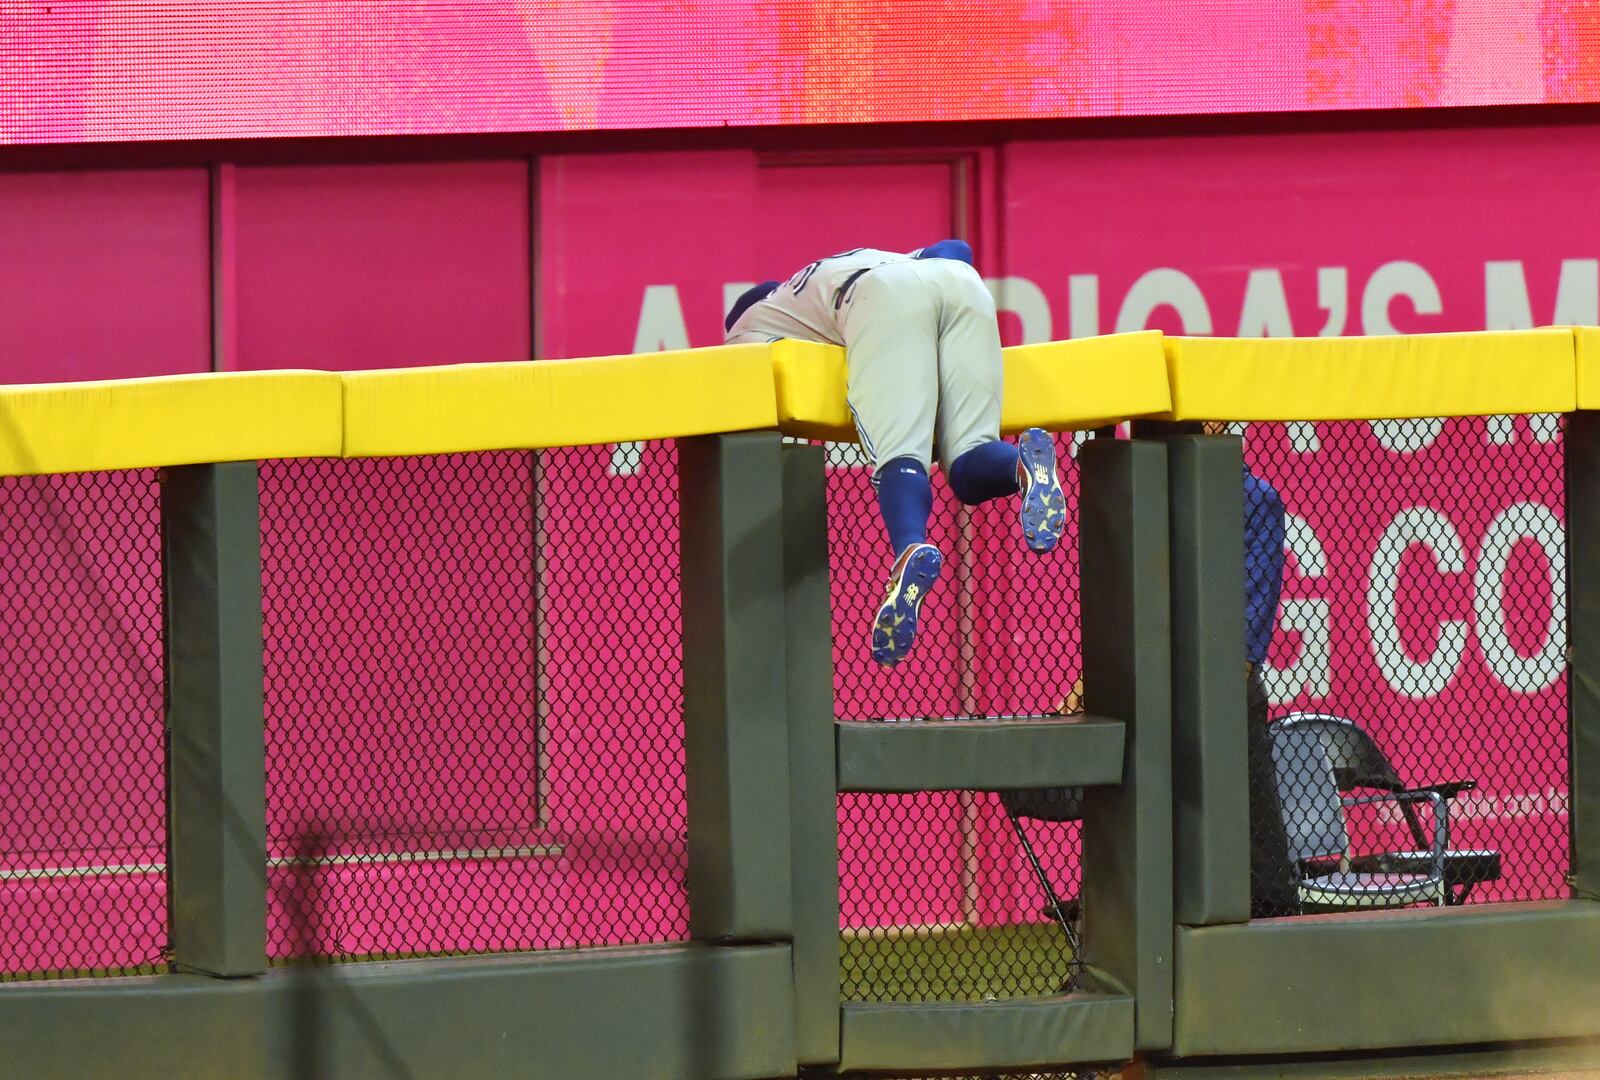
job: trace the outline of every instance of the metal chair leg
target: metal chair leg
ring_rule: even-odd
[[[1007,813],[1014,830],[1053,911],[1066,937],[1071,954],[1068,977],[1061,987],[1062,992],[1076,989],[1082,966],[1080,941],[1063,904],[1057,895],[1021,824],[1018,816],[1007,807]]]

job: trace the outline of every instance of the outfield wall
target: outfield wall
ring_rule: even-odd
[[[267,1077],[300,1068],[438,1070],[450,1059],[464,1076],[546,1066],[570,1075],[775,1076],[804,1063],[852,1070],[1030,1070],[1150,1054],[1166,1069],[1190,1060],[1594,1038],[1587,941],[1596,932],[1590,500],[1572,503],[1573,687],[1560,730],[1572,734],[1571,900],[1254,921],[1239,903],[1245,827],[1239,636],[1215,632],[1192,598],[1237,571],[1239,442],[1225,437],[1155,439],[1156,424],[1251,417],[1356,421],[1513,409],[1566,415],[1568,483],[1586,493],[1600,470],[1591,418],[1594,330],[1552,330],[1363,341],[1250,343],[1137,335],[1008,350],[1015,424],[1095,425],[1124,417],[1141,438],[1094,438],[1082,448],[1078,519],[1086,715],[887,723],[836,721],[829,706],[826,448],[782,445],[777,433],[827,427],[843,353],[779,345],[714,349],[655,361],[656,406],[639,434],[676,440],[683,674],[681,774],[688,815],[664,822],[649,805],[661,754],[600,712],[567,732],[579,747],[550,751],[553,817],[566,796],[632,811],[683,837],[681,863],[663,849],[619,868],[593,843],[620,811],[574,824],[567,847],[511,856],[543,863],[540,880],[517,882],[504,850],[365,859],[313,824],[282,857],[274,852],[273,807],[286,805],[270,763],[284,752],[272,694],[306,703],[366,645],[351,640],[277,671],[265,582],[262,473],[287,462],[277,486],[298,498],[329,465],[433,460],[470,442],[534,449],[588,437],[566,394],[636,391],[638,357],[342,376],[288,372],[12,389],[0,395],[8,473],[126,478],[160,463],[159,513],[168,865],[141,870],[166,882],[172,974],[11,984],[0,997],[8,1054],[36,1076],[122,1063],[128,1076],[214,1069]],[[843,797],[962,795],[960,814],[1014,785],[1083,787],[1083,948],[1070,947],[1030,899],[1009,909],[982,880],[959,924],[895,921],[882,935],[853,933]],[[579,935],[366,953],[339,940],[364,907],[388,926],[419,916],[431,932],[492,909],[527,929],[550,917],[589,921]],[[406,762],[370,758],[398,718],[371,717],[319,746],[299,746],[312,800],[330,789],[409,790]],[[587,624],[609,632],[595,652],[544,657],[542,705],[574,685],[615,686],[617,658],[650,650],[635,607],[586,606]],[[684,926],[645,949],[599,949],[609,914],[656,915],[675,878],[688,890]],[[88,876],[20,875],[6,922],[28,942],[59,919],[41,899]],[[365,589],[382,591],[411,548],[452,548],[450,524],[414,536],[389,528],[393,505],[374,522],[397,548],[364,569]],[[878,937],[880,962],[931,961],[910,983],[880,970],[874,999],[848,983],[856,942]],[[310,953],[366,964],[271,971],[275,902]],[[927,902],[925,842],[878,856],[882,884]],[[1379,957],[1434,974],[1448,1002],[1368,979]],[[327,542],[299,551],[309,570],[287,590],[309,624],[328,618],[315,593]],[[495,577],[457,594],[407,594],[398,615],[504,596]],[[6,758],[34,791],[84,743]],[[964,888],[978,867],[1023,893],[1021,855],[988,860],[978,846],[976,862],[949,868]],[[273,395],[301,424],[250,424],[250,403]],[[435,878],[432,895],[386,895],[384,883],[416,869]],[[1242,589],[1210,596],[1221,626],[1243,623]],[[465,731],[434,730],[444,761],[473,759]],[[81,661],[58,635],[45,669],[82,675]],[[483,664],[472,620],[458,626],[462,662]],[[416,954],[501,949],[525,955],[474,961]],[[107,805],[101,784],[80,799],[71,821]],[[1065,986],[1038,962],[1071,959]],[[339,456],[300,458],[308,441]],[[246,452],[267,460],[207,462]],[[615,1004],[650,986],[632,1010]],[[176,408],[198,422],[162,422]]]
[[[614,469],[615,443],[530,456],[511,448],[778,422],[797,435],[848,437],[838,350],[787,344],[763,347],[546,365],[508,365],[352,374],[274,373],[13,391],[10,470],[46,472],[262,453],[296,460],[265,466],[261,483],[271,787],[282,796],[272,817],[273,858],[287,861],[308,829],[348,864],[332,880],[352,921],[328,940],[292,942],[287,911],[276,911],[273,955],[404,953],[639,942],[627,914],[574,929],[560,920],[517,929],[485,894],[464,922],[394,924],[385,912],[408,896],[448,891],[454,851],[525,850],[499,887],[526,894],[595,890],[621,848],[659,848],[663,861],[628,871],[661,914],[645,937],[681,937],[687,916],[681,877],[682,766],[675,729],[680,713],[675,456],[663,443],[633,451],[634,469]],[[872,594],[876,522],[857,469],[831,468],[835,716],[858,718],[1050,713],[1079,679],[1075,553],[1044,567],[1006,546],[970,559],[970,580],[930,604],[920,655],[893,676],[875,670],[855,646]],[[144,712],[107,711],[99,688],[104,668],[91,663],[47,679],[14,736],[18,759],[56,753],[64,733],[104,768],[84,770],[65,758],[54,791],[20,806],[9,863],[14,903],[72,907],[111,883],[139,892],[144,921],[107,952],[67,948],[78,932],[63,920],[61,950],[16,957],[19,972],[114,965],[162,940],[158,866],[163,860],[158,759],[129,775],[123,740],[146,731],[155,699],[132,697]],[[1500,527],[1501,573],[1476,609],[1523,634],[1506,652],[1474,651],[1478,675],[1460,680],[1429,658],[1404,662],[1436,673],[1361,717],[1417,770],[1458,769],[1485,713],[1564,714],[1563,670],[1542,667],[1565,650],[1560,488],[1527,543]],[[1472,360],[1418,377],[1423,396],[1407,402],[1385,372],[1414,358],[1374,341],[1367,369],[1328,366],[1319,391],[1307,351],[1284,404],[1226,366],[1250,372],[1248,345],[1191,346],[1173,373],[1219,389],[1181,407],[1227,418],[1297,415],[1296,402],[1315,401],[1323,416],[1563,407],[1528,364],[1575,379],[1569,331],[1512,337],[1435,339]],[[841,806],[849,926],[1014,922],[1031,902],[1002,818],[915,796],[888,830]],[[1498,753],[1466,755],[1483,788],[1458,826],[1462,839],[1506,848],[1507,872],[1480,899],[1540,899],[1565,893],[1566,752],[1559,723]],[[1169,382],[1160,367],[1129,366],[1139,336],[1007,350],[1011,423],[1085,428],[1127,416],[1168,416]],[[1294,560],[1277,649],[1309,685],[1370,662],[1359,595],[1305,592],[1377,542],[1375,529],[1318,542],[1314,521],[1289,537]],[[149,546],[141,556],[92,551],[79,573],[112,567],[98,586],[116,600],[90,609],[154,652],[160,613]],[[632,783],[660,803],[621,790],[601,801],[548,782],[549,761],[607,739],[649,748]],[[1293,509],[1301,485],[1339,528],[1377,523],[1368,474],[1313,470],[1279,480]],[[69,516],[89,536],[113,526],[105,507],[71,507],[75,480],[45,478],[9,490],[20,511]],[[344,736],[374,723],[382,746],[364,764],[399,778],[378,792],[328,763]],[[69,606],[59,627],[28,618],[41,597],[18,590],[14,622],[38,648],[65,632],[81,654],[98,634]],[[873,889],[888,867],[925,849],[940,854],[927,888],[910,898]],[[106,768],[126,784],[86,843],[72,817]],[[622,522],[649,540],[625,560],[595,559],[594,521]],[[466,782],[438,770],[440,728],[501,750],[464,761]],[[1504,521],[1493,458],[1475,457],[1474,522]],[[1395,596],[1395,644],[1428,640],[1430,611]],[[612,650],[592,628],[625,625],[631,611],[653,613],[639,624],[652,649]],[[1005,515],[991,511],[963,525],[970,552],[1010,532]],[[1488,659],[1515,666],[1523,700],[1486,696]],[[687,418],[651,409],[685,380],[708,387]],[[584,411],[582,394],[623,387],[641,410]],[[1021,637],[1009,630],[1036,613],[1039,588],[1050,588],[1056,615]],[[588,859],[563,849],[563,838],[592,833],[615,838]],[[1067,881],[1079,874],[1077,846],[1063,842],[1046,860]],[[430,562],[413,554],[449,523],[448,559]],[[330,462],[333,451],[352,457],[454,453],[442,458]],[[1458,449],[1485,419],[1451,420]],[[1521,449],[1524,469],[1548,468],[1535,447]],[[420,517],[394,505],[420,496],[430,501]],[[1410,588],[1436,590],[1412,562]],[[938,529],[956,521],[943,490]],[[1401,536],[1401,553],[1430,541]]]

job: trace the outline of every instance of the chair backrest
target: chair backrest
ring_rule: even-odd
[[[1275,780],[1290,859],[1298,862],[1308,859],[1343,855],[1348,850],[1349,839],[1338,787],[1320,732],[1313,726],[1278,723],[1269,724]]]
[[[1064,788],[1025,789],[1000,792],[1001,803],[1015,816],[1050,822],[1066,822],[1082,820],[1083,788]]]
[[[1285,727],[1315,730],[1321,738],[1340,792],[1362,787],[1391,792],[1402,791],[1405,786],[1390,761],[1367,731],[1347,718],[1326,714],[1300,712],[1289,714],[1277,722]]]

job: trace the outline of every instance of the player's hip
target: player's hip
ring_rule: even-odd
[[[833,302],[844,320],[857,310],[874,314],[890,311],[905,315],[924,313],[936,317],[953,307],[993,307],[993,301],[982,279],[972,267],[955,260],[931,259],[885,265],[859,271],[840,283]]]

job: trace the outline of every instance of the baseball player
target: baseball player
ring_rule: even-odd
[[[946,240],[908,254],[863,248],[816,260],[783,282],[768,281],[743,293],[724,322],[728,344],[793,338],[842,345],[848,351],[847,401],[867,455],[894,558],[884,598],[871,629],[871,653],[879,664],[891,667],[906,656],[914,643],[919,607],[941,572],[943,554],[926,540],[933,495],[928,474],[935,446],[953,492],[966,505],[1021,493],[1021,526],[1026,545],[1037,554],[1053,550],[1065,526],[1065,505],[1051,436],[1036,427],[1023,433],[1015,446],[1000,439],[1002,375],[1001,349],[993,299],[972,264],[972,249],[962,240]]]

